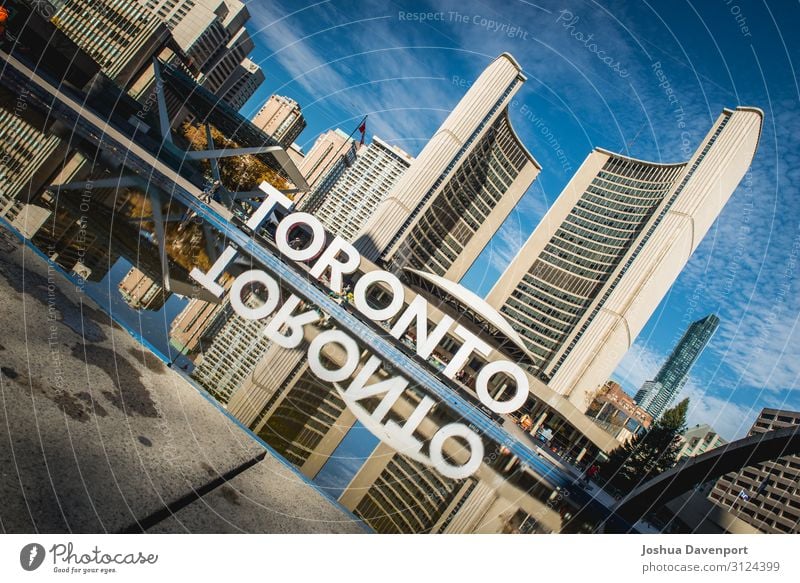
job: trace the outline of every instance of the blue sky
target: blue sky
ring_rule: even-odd
[[[287,2],[251,0],[249,29],[257,46],[251,57],[262,66],[267,80],[242,111],[250,115],[274,92],[292,97],[302,104],[308,125],[298,141],[307,151],[321,132],[338,126],[349,133],[367,113],[369,132],[416,154],[466,90],[458,79],[472,80],[499,54],[508,50],[521,64],[528,79],[509,112],[516,129],[544,170],[463,282],[478,293],[485,293],[591,149],[598,146],[644,159],[674,161],[686,159],[684,137],[692,151],[724,107],[756,105],[766,112],[762,142],[750,172],[614,375],[630,392],[653,376],[689,322],[714,311],[723,319],[720,328],[695,368],[684,393],[691,397],[690,423],[709,422],[729,439],[744,435],[762,406],[800,409],[800,353],[798,271],[800,260],[800,124],[796,67],[800,67],[800,42],[791,25],[800,20],[797,3],[740,0],[686,3],[679,0],[655,2],[526,1],[388,2],[357,1]],[[690,135],[683,137],[674,111],[678,105],[683,111]],[[415,21],[407,13],[432,13],[437,20]],[[565,150],[568,162],[557,160],[553,139]],[[671,102],[662,84],[666,78],[675,96]]]

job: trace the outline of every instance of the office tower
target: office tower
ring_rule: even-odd
[[[588,408],[586,414],[597,422],[603,429],[616,437],[620,442],[624,442],[643,431],[649,428],[653,421],[652,416],[634,402],[634,399],[627,394],[617,382],[610,380],[605,383]]]
[[[124,301],[133,309],[138,310],[142,309],[156,311],[162,308],[171,294],[158,284],[151,278],[135,267],[132,267],[118,285],[119,291]]]
[[[125,84],[135,78],[169,37],[167,28],[143,7],[125,0],[52,0],[46,9],[38,10],[36,3],[18,0],[7,4],[13,9],[9,30],[16,36],[29,35],[25,42],[51,45],[34,47],[56,68],[71,69],[67,81],[80,85],[87,83],[98,69],[118,83]],[[64,148],[59,138],[49,133],[51,122],[30,112],[24,98],[20,97],[7,108],[0,109],[0,128],[3,146],[0,152],[0,179],[4,186],[0,195],[0,214],[13,221],[22,209],[22,204],[36,195],[57,167]],[[41,33],[45,38],[29,38]]]
[[[272,95],[259,111],[253,119],[254,124],[286,148],[292,144],[306,126],[306,122],[302,114],[302,110],[299,104],[290,98],[278,95]]]
[[[681,439],[681,447],[676,458],[678,460],[688,457],[695,457],[727,443],[713,428],[706,424],[699,424],[683,432]]]
[[[194,298],[187,305],[176,317],[171,324],[169,337],[171,346],[190,358],[209,349],[214,336],[225,323],[225,305],[207,302],[200,299]],[[231,286],[229,280],[227,286]]]
[[[752,160],[759,141],[763,113],[756,108],[724,109],[689,161],[673,164],[646,162],[597,148],[589,155],[488,295],[488,302],[500,310],[524,339],[535,362],[529,369],[584,412],[597,389],[606,381],[668,290],[739,183]]]
[[[312,191],[317,188],[320,183],[329,173],[333,173],[332,181],[336,180],[348,163],[354,161],[356,153],[356,143],[345,133],[339,128],[322,133],[317,139],[309,152],[305,155],[302,164],[299,168]]]
[[[294,164],[299,168],[300,168],[303,163],[305,158],[305,154],[302,149],[298,144],[294,143],[286,150],[289,157]]]
[[[446,119],[373,215],[359,237],[357,247],[364,256],[400,274],[405,267],[427,271],[457,282],[464,275],[538,174],[540,167],[515,134],[508,115],[508,104],[526,79],[519,65],[510,54],[504,53],[486,68]]]
[[[707,497],[712,503],[726,510],[736,518],[735,525],[729,525],[727,530],[733,532],[800,533],[800,455],[787,455],[767,462],[745,467],[739,472],[727,474],[717,480]],[[750,430],[748,436],[760,435],[776,430],[800,425],[800,412],[764,408]]]
[[[414,158],[398,147],[386,143],[375,135],[370,145],[359,150],[355,163],[343,173],[328,192],[321,197],[315,192],[306,202],[304,210],[315,214],[329,231],[352,242],[387,194],[408,169]]]
[[[263,333],[265,322],[261,320],[246,320],[234,312],[228,300],[223,308],[225,323],[214,336],[209,346],[200,356],[192,375],[213,396],[223,404],[227,404],[231,396],[251,373],[263,355],[270,347],[271,343]],[[250,307],[258,306],[258,299],[251,292],[242,300]]]
[[[658,419],[682,388],[687,380],[689,372],[716,330],[720,321],[713,313],[691,324],[685,333],[653,380],[645,383],[635,397],[636,403],[652,415],[654,419]]]
[[[213,93],[236,109],[240,108],[255,91],[264,79],[262,69],[246,57],[255,46],[244,26],[249,18],[249,13],[245,5],[238,0],[136,0],[139,4],[147,8],[170,29],[175,42],[188,59],[188,64],[199,84]]]
[[[146,67],[157,50],[169,37],[169,32],[164,24],[141,4],[127,0],[49,0],[55,11],[50,21],[94,59],[100,66],[104,73],[122,85],[131,81]]]
[[[220,90],[222,98],[235,110],[239,110],[255,92],[265,79],[263,72],[259,66],[248,58],[245,58],[237,67]]]

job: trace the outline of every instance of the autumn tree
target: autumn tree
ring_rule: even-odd
[[[278,189],[289,189],[287,181],[255,155],[245,155],[223,158],[219,159],[220,176],[223,186],[232,191],[252,191],[257,189],[261,182],[266,182]],[[182,125],[182,133],[189,143],[190,147],[195,150],[203,150],[208,149],[208,143],[205,125],[195,125],[187,122]],[[211,135],[216,149],[232,149],[241,147],[238,143],[228,138],[217,129],[211,125]],[[211,169],[210,164],[207,160],[202,162],[207,175],[211,177]]]

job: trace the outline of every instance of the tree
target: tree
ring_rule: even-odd
[[[264,181],[281,190],[289,188],[288,182],[256,156],[252,155],[219,158],[220,177],[224,186],[232,191],[254,191]],[[183,136],[194,150],[206,150],[208,145],[205,125],[194,125],[187,122],[182,127]],[[216,149],[234,149],[240,147],[238,143],[226,137],[216,128],[211,125],[211,133]],[[211,174],[209,161],[205,160],[203,166],[208,176]]]
[[[680,447],[680,437],[686,428],[686,418],[689,401],[688,397],[663,414],[646,433],[638,435],[614,450],[606,463],[602,465],[600,474],[607,483],[625,495],[638,485],[652,478],[674,466]]]

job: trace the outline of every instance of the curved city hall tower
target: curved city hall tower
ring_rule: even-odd
[[[364,256],[397,272],[406,267],[428,271],[456,282],[464,275],[538,174],[541,168],[515,134],[508,117],[507,105],[526,79],[512,56],[504,52],[482,73],[376,210],[360,234],[356,246]]]
[[[491,291],[487,301],[502,312],[526,342],[534,360],[531,371],[585,412],[594,393],[610,376],[689,259],[739,183],[753,159],[760,136],[763,114],[759,109],[740,107],[734,111],[725,108],[688,163],[662,164],[637,160],[597,148],[590,154]]]

